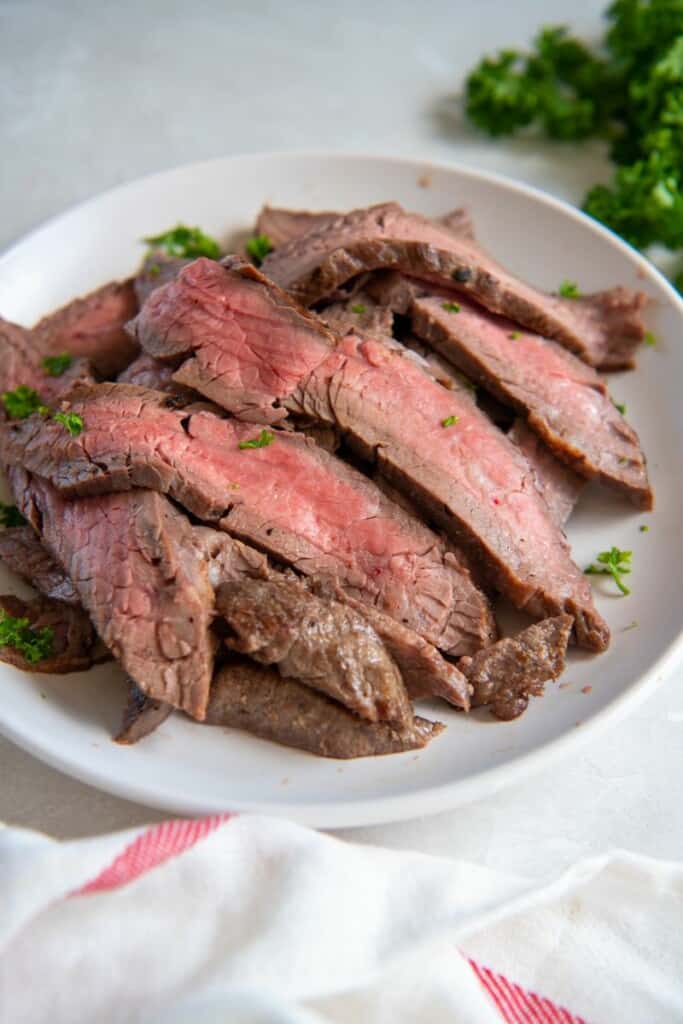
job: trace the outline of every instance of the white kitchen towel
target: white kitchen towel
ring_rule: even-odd
[[[683,866],[618,852],[587,860],[541,883],[498,874],[469,863],[356,845],[276,819],[225,815],[63,843],[11,827],[0,828],[0,1021],[4,1024],[119,1024],[276,1024],[442,1024],[668,1024],[683,1020]]]

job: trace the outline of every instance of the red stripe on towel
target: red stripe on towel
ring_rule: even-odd
[[[148,829],[131,842],[114,860],[93,879],[69,894],[74,896],[111,890],[129,883],[149,870],[186,851],[232,817],[229,813],[197,819],[167,821]]]
[[[508,980],[505,976],[479,964],[470,958],[469,963],[478,979],[496,1007],[506,1024],[588,1024],[585,1020],[549,1000],[523,988],[519,985]]]

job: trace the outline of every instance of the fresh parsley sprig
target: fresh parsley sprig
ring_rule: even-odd
[[[544,27],[537,36],[530,51],[503,50],[496,57],[487,57],[470,73],[465,86],[465,107],[470,120],[491,136],[511,135],[521,130],[536,131],[553,139],[572,141],[593,137],[607,140],[615,167],[612,183],[595,185],[584,198],[584,210],[641,249],[659,243],[673,250],[683,249],[683,7],[681,0],[612,0],[606,12],[608,29],[599,46],[591,48],[571,35],[566,27]],[[683,272],[673,279],[676,287],[683,292]]]
[[[28,618],[22,617],[14,617],[8,614],[4,609],[0,609],[0,646],[7,646],[19,652],[29,663],[33,664],[47,657],[52,653],[54,641],[54,630],[48,625],[37,630],[30,626]]]
[[[630,590],[622,580],[622,576],[632,573],[631,567],[632,551],[623,551],[614,546],[608,551],[600,552],[597,556],[598,565],[591,564],[584,570],[585,574],[591,575],[596,574],[611,575],[622,594],[626,596],[630,594]]]

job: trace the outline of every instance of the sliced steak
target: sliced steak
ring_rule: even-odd
[[[255,226],[254,234],[267,236],[275,248],[331,221],[338,217],[338,213],[331,211],[312,212],[303,210],[295,210],[264,205],[259,213]]]
[[[361,718],[326,696],[296,681],[283,679],[273,668],[239,659],[221,668],[213,681],[206,717],[206,723],[239,728],[260,737],[327,757],[345,759],[394,753],[422,748],[445,728],[439,723],[415,717],[407,727],[397,728],[386,722],[372,723]]]
[[[130,677],[128,683],[128,698],[123,714],[120,730],[114,738],[117,743],[125,745],[132,745],[152,732],[167,719],[173,710],[172,705],[148,697]]]
[[[519,418],[514,421],[508,436],[521,450],[532,469],[537,486],[550,510],[551,516],[558,526],[563,527],[568,520],[587,481],[566,465],[560,462],[527,425],[523,419]]]
[[[175,402],[178,407],[185,407],[198,401],[202,398],[194,391],[174,381],[174,367],[145,353],[141,353],[117,378],[118,383],[128,383],[162,392],[173,396]]]
[[[174,279],[182,268],[192,261],[191,259],[170,257],[162,251],[154,251],[147,256],[134,280],[134,286],[137,302],[140,308],[154,290]]]
[[[281,361],[279,400],[293,413],[337,427],[364,456],[375,460],[385,474],[420,504],[459,543],[463,541],[486,568],[494,585],[518,606],[542,617],[564,611],[574,616],[579,643],[592,649],[604,649],[608,642],[608,629],[594,608],[589,583],[571,560],[566,539],[550,518],[527,464],[517,449],[471,402],[437,384],[407,359],[378,342],[349,337],[337,343],[324,360],[306,359],[309,369],[299,377],[297,389],[293,390],[292,358],[284,356],[280,342],[268,348],[268,337],[258,328],[259,355],[270,375]],[[233,309],[226,342],[235,378],[240,376],[239,360],[244,359],[244,373],[253,367],[250,318],[237,315],[238,304],[230,298],[233,289],[241,296],[243,267],[236,263],[223,267],[201,260],[186,269],[174,283],[156,292],[139,317],[145,348],[166,346],[169,333],[183,338],[184,350],[200,351],[205,335],[200,326],[220,293],[223,307]],[[284,296],[253,270],[248,283],[260,289],[262,308],[268,311],[267,321],[277,320]],[[311,332],[290,332],[290,345],[306,349]],[[210,347],[221,346],[221,323],[212,318]],[[214,393],[217,402],[233,410],[231,391]],[[197,282],[205,277],[211,282],[209,305]],[[318,356],[327,340],[317,335]],[[442,426],[454,417],[459,421],[453,429]],[[234,343],[239,325],[242,343]],[[19,447],[19,458],[25,457],[24,446]],[[290,312],[282,320],[291,326]]]
[[[490,311],[505,316],[563,344],[591,365],[603,368],[632,367],[635,352],[645,333],[641,313],[646,296],[619,288],[573,300],[545,294],[520,281],[497,264],[474,241],[422,216],[405,212],[398,204],[390,203],[352,212],[286,243],[265,258],[263,272],[307,306],[335,293],[344,283],[364,272],[380,269],[391,269],[468,293]]]
[[[268,236],[274,249],[293,239],[301,237],[343,216],[339,211],[328,211],[314,212],[272,207],[265,205],[260,212],[255,225],[255,234]],[[473,226],[468,210],[461,208],[455,208],[435,220],[455,234],[470,239],[475,239]]]
[[[399,672],[373,628],[362,615],[343,603],[317,597],[293,580],[243,580],[220,586],[216,596],[216,609],[229,628],[224,642],[230,649],[249,656],[263,664],[276,666],[283,677],[295,679],[335,699],[362,717],[372,721],[387,720],[401,727],[412,722],[412,709]]]
[[[337,580],[345,591],[374,605],[451,654],[473,652],[495,636],[495,625],[488,603],[452,550],[423,524],[387,499],[371,480],[300,435],[280,431],[266,447],[243,450],[238,445],[256,441],[260,432],[251,425],[221,419],[209,412],[189,413],[171,408],[167,396],[129,385],[104,384],[72,393],[67,407],[83,417],[85,428],[78,437],[71,437],[61,424],[35,416],[2,428],[0,453],[7,463],[24,466],[71,496],[148,486],[169,494],[203,520],[220,521],[221,528],[258,547],[310,577]]]
[[[128,383],[161,391],[168,391],[174,386],[173,377],[174,370],[173,366],[156,359],[145,353],[141,353],[117,376],[117,381],[121,383]]]
[[[174,705],[201,719],[204,715],[213,668],[215,642],[209,628],[213,617],[214,595],[203,548],[194,544],[193,529],[186,518],[158,493],[143,491],[66,501],[48,484],[18,469],[9,474],[17,501],[24,515],[39,531],[47,548],[69,575],[100,636],[122,666],[149,697]]]
[[[379,338],[391,337],[393,324],[393,312],[388,306],[380,304],[362,289],[349,298],[328,304],[319,313],[321,319],[334,331],[340,334],[346,334],[352,332]]]
[[[469,710],[471,689],[465,678],[454,663],[444,658],[435,647],[415,632],[369,603],[362,602],[329,581],[307,580],[308,584],[314,593],[343,602],[353,608],[369,622],[398,666],[404,683],[411,698],[438,697],[464,710]]]
[[[566,652],[572,626],[571,616],[560,615],[532,625],[515,637],[502,639],[486,650],[460,660],[460,667],[474,688],[472,706],[485,704],[490,706],[492,713],[500,719],[507,720],[517,717],[527,708],[529,695],[542,696],[546,682],[557,678],[564,671]]]
[[[110,654],[95,632],[88,616],[80,607],[70,606],[46,597],[39,597],[26,601],[12,595],[1,595],[0,600],[0,609],[9,616],[27,620],[30,627],[36,631],[48,627],[52,632],[51,652],[45,657],[35,662],[27,660],[22,653],[9,646],[0,647],[0,660],[30,672],[61,674],[87,670],[93,665],[109,659]]]
[[[532,333],[517,330],[511,321],[491,315],[465,299],[460,299],[456,310],[440,296],[415,298],[412,304],[412,322],[415,332],[471,378],[526,418],[531,427],[559,459],[587,478],[595,478],[626,495],[638,508],[651,509],[653,501],[644,458],[637,435],[614,405],[604,383],[595,371],[555,343]]]
[[[6,529],[0,533],[0,561],[11,571],[33,586],[47,597],[73,605],[80,605],[80,599],[71,581],[62,568],[51,556],[31,526],[21,526]]]
[[[234,258],[227,267],[203,257],[186,266],[176,279],[153,293],[130,328],[146,352],[156,358],[177,361],[180,357],[189,356],[174,376],[176,381],[194,389],[244,419],[269,423],[282,419],[287,413],[276,404],[291,392],[299,381],[325,358],[335,343],[335,339],[317,317],[297,307],[286,294],[272,287],[264,287],[265,278],[253,267]]]
[[[464,208],[456,208],[437,218],[438,222],[450,231],[457,236],[474,241],[475,237],[474,227],[468,210]]]
[[[579,644],[600,651],[608,645],[609,631],[594,607],[589,583],[572,561],[565,536],[551,519],[527,462],[516,447],[471,402],[429,380],[416,365],[378,343],[348,336],[329,359],[304,382],[288,404],[295,410],[335,424],[367,458],[374,459],[384,474],[419,503],[450,536],[479,559],[493,586],[521,608],[541,617],[566,612],[574,617]]]
[[[50,353],[43,350],[33,332],[0,318],[0,359],[2,384],[0,388],[2,392],[12,391],[21,386],[25,386],[37,392],[45,404],[51,404],[62,394],[78,383],[86,383],[93,380],[86,360],[78,359],[60,376],[54,377],[47,373],[43,363],[44,356]],[[3,404],[0,408],[0,416],[7,417]]]
[[[98,374],[104,378],[113,378],[130,363],[139,350],[136,343],[124,329],[127,322],[136,314],[138,306],[133,281],[111,282],[84,297],[75,300],[41,320],[33,330],[36,343],[43,353],[54,355],[64,353],[88,359]]]

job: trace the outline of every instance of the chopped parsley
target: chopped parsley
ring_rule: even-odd
[[[359,303],[351,306],[351,310],[354,314],[361,315],[366,312],[366,305]]]
[[[84,424],[82,417],[75,413],[56,412],[53,417],[54,421],[61,423],[72,437],[77,437],[83,432]]]
[[[649,526],[645,524],[643,524],[639,526],[639,531],[642,533],[649,532]]]
[[[649,331],[646,331],[643,338],[643,343],[650,347],[655,347],[657,343],[657,339],[653,332]]]
[[[520,331],[513,331],[507,336],[512,340],[518,340],[522,335]]]
[[[148,265],[146,269],[147,275],[154,278],[158,276],[161,271],[161,267],[159,263],[154,262]]]
[[[631,564],[632,552],[621,550],[614,546],[608,551],[600,552],[597,556],[598,565],[591,564],[584,571],[588,575],[596,574],[611,575],[622,594],[629,595],[631,590],[623,583],[622,576],[631,573]]]
[[[260,266],[264,259],[274,248],[272,241],[266,234],[252,236],[246,243],[246,249],[247,253],[256,266]]]
[[[71,355],[67,353],[63,353],[55,356],[47,356],[42,361],[44,370],[49,376],[58,377],[64,374],[72,365],[73,359]]]
[[[170,258],[195,258],[203,256],[216,260],[220,255],[220,247],[217,241],[203,232],[199,227],[190,227],[180,224],[174,228],[155,236],[144,237],[144,241],[153,249],[159,249],[165,252]]]
[[[445,311],[455,313],[460,313],[461,307],[458,303],[452,302],[443,302],[442,307]]]
[[[441,426],[445,428],[457,425],[459,421],[459,416],[455,415],[450,415],[442,420]]]
[[[0,501],[0,525],[5,528],[16,527],[26,525],[26,520],[19,511],[16,505],[11,505]]]
[[[36,391],[24,385],[20,385],[12,391],[4,392],[2,396],[2,401],[9,417],[13,419],[23,419],[36,412],[43,414],[49,411]]]
[[[566,279],[561,282],[558,291],[560,296],[569,299],[575,299],[580,297],[581,293],[577,284],[570,280]]]
[[[626,406],[624,403],[620,403],[613,401],[613,405],[622,416],[626,414]]]
[[[31,627],[27,618],[17,618],[6,613],[4,609],[0,609],[0,646],[10,647],[22,654],[26,661],[33,664],[52,654],[54,638],[54,632],[51,627],[46,626],[36,630]]]
[[[257,438],[239,442],[238,447],[240,450],[251,449],[257,449],[266,447],[272,443],[275,439],[275,435],[266,429],[263,429]]]

